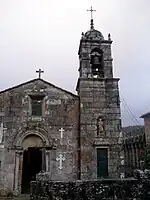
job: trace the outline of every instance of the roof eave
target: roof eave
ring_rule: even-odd
[[[150,116],[150,112],[148,112],[140,116],[140,118],[144,118]]]
[[[0,94],[7,92],[20,87],[33,82],[36,81],[40,80],[44,82],[44,83],[54,87],[58,89],[71,95],[71,96],[75,96],[73,97],[78,98],[78,95],[75,94],[71,92],[61,88],[49,82],[39,78],[35,78],[37,79],[33,79],[23,83],[17,85],[6,89],[1,91],[0,90]]]

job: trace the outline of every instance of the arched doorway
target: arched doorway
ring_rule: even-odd
[[[36,174],[38,174],[42,169],[42,152],[40,147],[44,146],[43,145],[43,142],[41,138],[39,136],[35,135],[28,135],[22,142],[22,146],[24,150],[23,153],[22,173],[21,193],[29,193],[30,191],[30,182],[36,178]]]
[[[30,191],[30,182],[36,178],[36,174],[37,174],[41,171],[42,167],[42,153],[40,149],[35,147],[30,147],[26,149],[25,148],[23,155],[23,161],[22,178],[22,193],[29,193]]]

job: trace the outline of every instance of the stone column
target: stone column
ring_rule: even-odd
[[[46,153],[46,172],[49,172],[49,162],[50,158],[49,160],[50,153],[51,152],[47,150]]]
[[[140,153],[140,169],[143,170],[144,168],[144,162],[143,157]],[[144,147],[143,143],[140,143],[140,152],[144,152]]]
[[[125,174],[128,166],[128,147],[125,143],[124,147],[125,161]]]
[[[19,166],[20,152],[16,151],[15,156],[15,175],[14,179],[15,177],[15,182],[14,191],[17,196],[19,193],[18,182],[19,178],[18,174],[19,176]]]
[[[126,167],[130,166],[129,165],[129,148],[127,144],[125,149],[126,153]]]
[[[138,146],[139,145],[135,144],[135,149],[136,163],[136,167],[138,170],[139,166],[139,155]]]
[[[132,144],[129,144],[129,160],[128,171],[129,175],[131,175],[132,169]]]
[[[126,175],[128,176],[129,175],[130,163],[130,147],[128,143],[127,146],[127,154],[126,167]]]
[[[132,157],[132,167],[135,168],[135,148],[134,144],[131,145]]]
[[[129,143],[128,148],[128,165],[130,168],[131,162],[131,147]]]
[[[44,146],[42,148],[42,172],[45,172],[46,170],[46,146],[45,148],[46,143],[44,141]]]
[[[19,161],[19,176],[18,185],[19,193],[21,193],[22,185],[22,180],[23,166],[23,150],[20,154]]]

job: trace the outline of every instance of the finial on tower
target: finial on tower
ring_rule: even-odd
[[[94,28],[93,16],[93,12],[97,10],[93,10],[92,5],[90,9],[91,10],[86,10],[91,12],[91,23],[90,26],[91,24],[91,29],[95,29]]]
[[[108,37],[108,41],[111,41],[111,34],[109,32]]]

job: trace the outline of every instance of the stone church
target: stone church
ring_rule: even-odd
[[[118,83],[119,79],[113,77],[113,68],[111,50],[112,43],[110,33],[106,40],[100,31],[94,29],[93,19],[91,19],[91,25],[90,30],[82,34],[80,41],[78,54],[79,58],[79,77],[76,87],[77,95],[56,86],[49,82],[41,78],[42,71],[38,69],[39,77],[13,87],[4,90],[0,92],[0,107],[1,133],[0,140],[1,144],[0,149],[0,178],[1,184],[18,193],[25,193],[29,192],[30,181],[35,179],[37,174],[42,170],[49,173],[51,180],[67,181],[76,180],[87,180],[101,178],[110,178],[119,177],[121,146],[118,142],[119,135],[121,130],[121,126],[120,105]]]

